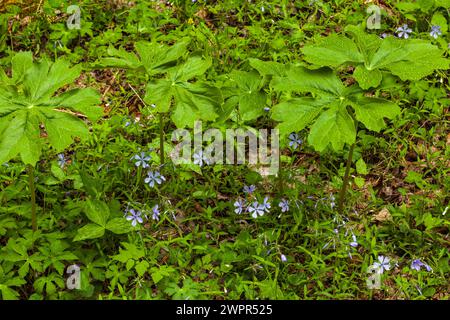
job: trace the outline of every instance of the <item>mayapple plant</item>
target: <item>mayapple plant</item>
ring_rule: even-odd
[[[234,120],[240,125],[246,122],[255,120],[266,112],[265,107],[269,106],[266,102],[270,101],[270,92],[266,93],[264,89],[268,81],[273,76],[280,76],[285,74],[286,70],[286,65],[272,61],[263,61],[253,58],[249,58],[249,65],[256,70],[250,71],[234,70],[228,74],[224,75],[225,80],[220,87],[225,101],[221,108],[217,122],[222,122],[229,119]]]
[[[264,85],[264,80],[257,72],[247,72],[239,70],[233,70],[228,76],[230,80],[229,87],[223,88],[224,95],[227,99],[224,108],[225,112],[221,116],[229,116],[232,111],[236,110],[239,116],[238,119],[243,122],[254,120],[263,114],[267,99],[267,94],[262,89]]]
[[[205,59],[199,56],[190,56],[182,63],[178,63],[187,53],[187,41],[182,41],[171,46],[160,44],[156,42],[147,42],[141,41],[134,44],[137,54],[128,52],[123,49],[109,48],[108,53],[110,57],[102,59],[100,63],[101,67],[114,67],[127,69],[147,74],[146,94],[143,100],[146,104],[154,107],[154,111],[159,113],[160,125],[160,163],[164,165],[164,121],[163,115],[171,111],[171,118],[174,124],[179,128],[188,126],[192,127],[197,119],[214,121],[218,117],[217,110],[223,100],[220,90],[205,83],[191,80],[204,74],[211,65],[211,59]]]
[[[272,118],[280,123],[278,127],[282,136],[310,127],[308,141],[319,153],[330,147],[335,151],[341,151],[347,143],[350,147],[343,183],[340,193],[338,208],[339,212],[343,213],[343,206],[357,133],[360,123],[370,130],[378,132],[385,127],[384,118],[392,119],[401,113],[398,104],[369,94],[367,88],[379,86],[384,73],[391,73],[403,80],[417,80],[432,73],[437,69],[448,69],[449,63],[448,59],[442,57],[442,51],[424,40],[403,40],[392,38],[381,39],[374,35],[368,34],[353,26],[346,28],[353,38],[334,34],[320,40],[319,43],[305,46],[302,51],[305,55],[305,60],[313,64],[314,71],[304,67],[291,67],[284,76],[273,77],[270,85],[275,91],[284,93],[288,98],[272,108]],[[346,86],[339,78],[335,69],[344,65],[355,66],[353,76],[359,85]],[[299,93],[303,96],[292,98],[291,92]]]
[[[61,152],[73,143],[75,137],[84,138],[88,137],[89,131],[83,118],[87,118],[93,121],[102,116],[102,110],[98,106],[100,102],[100,95],[93,89],[73,89],[57,95],[58,90],[71,83],[80,76],[81,66],[70,67],[69,63],[63,60],[53,62],[43,59],[39,62],[33,62],[32,52],[18,52],[12,59],[11,77],[7,76],[4,70],[0,68],[0,163],[4,163],[19,155],[23,163],[27,165],[29,174],[29,183],[32,205],[31,215],[33,231],[37,230],[34,168],[41,157],[43,147],[48,143],[57,153]]]
[[[391,36],[382,39],[376,35],[366,33],[356,26],[348,26],[344,29],[351,37],[335,34],[320,39],[317,43],[308,45],[302,48],[305,60],[314,66],[336,68],[340,66],[347,65],[355,67],[353,76],[363,90],[380,86],[384,73],[389,73],[399,77],[403,81],[409,80],[415,81],[431,74],[438,69],[448,70],[450,61],[442,56],[442,50],[428,41],[417,39],[401,39]]]
[[[285,77],[276,77],[272,80],[271,85],[275,91],[284,92],[312,93],[313,97],[295,97],[277,104],[272,110],[272,118],[280,122],[278,126],[281,135],[286,135],[292,132],[300,131],[313,122],[308,139],[309,143],[318,151],[322,152],[329,146],[336,151],[342,150],[345,143],[352,145],[356,138],[356,128],[355,121],[361,122],[370,130],[379,132],[385,125],[384,118],[393,118],[400,113],[400,109],[396,104],[385,99],[365,96],[363,90],[356,85],[346,87],[335,73],[330,68],[323,68],[316,70],[310,70],[304,67],[292,67],[287,73]]]

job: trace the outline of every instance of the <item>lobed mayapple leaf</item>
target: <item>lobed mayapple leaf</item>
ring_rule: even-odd
[[[255,69],[263,76],[281,76],[285,75],[286,69],[286,65],[278,62],[270,61],[263,61],[258,59],[252,58],[250,58],[249,61],[250,66]]]
[[[89,132],[83,120],[78,117],[85,116],[91,120],[95,120],[102,115],[102,109],[96,106],[100,103],[100,95],[92,89],[75,89],[56,95],[57,91],[68,84],[72,83],[80,74],[81,70],[80,66],[70,67],[69,63],[63,60],[58,60],[53,63],[44,59],[34,64],[31,52],[19,52],[12,59],[12,77],[1,78],[3,84],[0,88],[0,163],[5,163],[19,154],[23,162],[34,166],[39,159],[44,142],[48,141],[57,152],[61,152],[70,145],[75,137],[85,138]],[[41,132],[41,125],[45,133]]]
[[[231,72],[230,77],[235,87],[234,94],[232,95],[238,98],[234,101],[237,103],[240,117],[242,121],[247,121],[256,119],[264,113],[264,108],[266,104],[267,95],[263,92],[262,87],[264,83],[262,78],[257,72],[247,72],[235,70]]]
[[[154,42],[139,41],[135,43],[135,48],[137,53],[129,52],[123,48],[116,49],[110,45],[106,53],[110,56],[101,59],[98,65],[100,67],[112,67],[128,69],[144,69],[149,75],[153,75],[166,72],[171,67],[187,52],[188,41],[182,41],[170,46],[165,45]]]
[[[334,150],[342,150],[345,143],[350,145],[354,143],[356,139],[356,130],[354,121],[346,109],[342,104],[333,104],[330,108],[320,114],[320,115],[311,127],[310,133],[308,137],[308,141],[317,151],[321,152],[326,149],[329,143]]]
[[[306,61],[316,66],[337,67],[343,65],[351,65],[356,67],[353,76],[362,89],[366,89],[379,86],[382,79],[382,71],[387,71],[397,76],[402,80],[418,80],[431,74],[436,70],[445,70],[449,68],[449,59],[443,57],[443,51],[436,46],[424,40],[412,39],[401,39],[390,36],[384,39],[366,33],[354,26],[350,26],[345,29],[351,37],[333,34],[320,40],[316,43],[307,45],[302,49]]]
[[[197,119],[214,121],[218,117],[217,110],[220,106],[223,100],[222,94],[219,89],[205,83],[199,82],[190,82],[190,80],[202,76],[211,65],[211,59],[203,59],[200,57],[195,56],[189,58],[186,62],[170,70],[167,74],[165,78],[150,81],[147,85],[144,101],[150,105],[154,105],[157,112],[169,112],[173,103],[173,111],[171,115],[172,120],[178,128],[188,127],[192,127]]]
[[[330,36],[322,38],[316,44],[303,46],[302,51],[305,56],[304,59],[308,62],[315,65],[322,66],[338,67],[339,66],[346,63],[364,63],[364,57],[353,40],[342,35],[332,34]]]
[[[309,70],[300,66],[288,71],[285,77],[275,77],[270,85],[277,91],[294,92],[305,94],[313,94],[313,97],[305,97],[293,98],[283,101],[272,108],[272,118],[279,122],[278,127],[281,135],[285,136],[292,132],[301,131],[310,125],[309,143],[318,151],[324,151],[328,146],[337,151],[342,149],[344,145],[354,143],[356,138],[356,120],[365,125],[369,130],[380,131],[385,125],[384,118],[392,119],[400,113],[400,108],[394,103],[384,99],[364,96],[363,91],[356,86],[345,87],[339,78],[329,69]],[[349,107],[353,109],[354,117],[350,111]]]

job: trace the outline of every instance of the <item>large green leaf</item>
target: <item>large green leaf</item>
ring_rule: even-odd
[[[173,111],[171,115],[172,120],[178,128],[187,127],[193,127],[195,120],[207,120],[214,121],[218,116],[217,112],[223,100],[222,94],[219,89],[205,83],[199,82],[191,82],[192,78],[196,78],[203,75],[210,66],[211,60],[203,60],[197,57],[189,59],[183,64],[173,69],[168,73],[167,77],[162,79],[151,81],[147,84],[146,93],[144,100],[147,104],[154,104],[157,112],[169,112],[173,104]]]
[[[275,76],[281,76],[285,75],[286,69],[286,65],[284,64],[272,61],[263,61],[258,59],[250,58],[249,61],[250,66],[257,70],[262,76],[266,76],[270,75]]]
[[[367,61],[365,67],[370,70],[379,69],[385,68],[393,63],[400,61],[408,57],[407,45],[410,40],[399,39],[392,37],[387,37],[381,41],[379,47],[375,51],[371,59]]]
[[[39,63],[35,63],[25,74],[23,83],[26,96],[29,97],[29,101],[32,106],[34,103],[39,104],[42,100],[50,98],[54,94],[56,90],[64,86],[73,82],[80,75],[81,67],[77,66],[73,68],[70,68],[69,63],[63,60],[58,60],[54,63],[48,62],[47,60],[43,60]]]
[[[442,57],[442,53],[439,48],[423,40],[411,40],[404,49],[409,55],[400,61],[391,64],[385,67],[388,70],[399,77],[403,80],[418,80],[433,73],[437,69],[449,70],[449,60]]]
[[[154,42],[139,41],[135,45],[135,47],[137,54],[128,51],[122,48],[116,49],[112,46],[108,48],[107,53],[109,56],[100,60],[99,67],[112,67],[128,69],[143,69],[150,75],[166,72],[178,59],[186,53],[188,43],[186,41],[182,41],[172,46],[165,45]]]
[[[145,69],[146,69],[147,73],[151,75],[158,72],[163,72],[169,64],[175,61],[185,54],[187,50],[187,42],[180,42],[172,46],[167,46],[153,42],[141,42],[136,42],[135,47],[141,59],[141,62]]]
[[[77,112],[82,114],[86,116],[92,120],[96,120],[101,117],[103,113],[102,109],[97,106],[99,102],[99,95],[97,91],[91,88],[87,88],[85,89],[75,89],[67,91],[58,96],[50,98],[47,104],[56,106],[60,109],[70,110],[76,113]]]
[[[371,60],[373,55],[377,50],[383,40],[378,35],[374,34],[369,34],[365,32],[365,29],[360,26],[349,25],[345,27],[344,31],[352,36],[357,47],[360,52],[364,57],[364,62]]]
[[[218,116],[216,112],[220,104],[223,99],[220,90],[205,83],[198,82],[194,84],[186,83],[179,84],[176,88],[175,101],[175,109],[172,115],[172,119],[177,127],[192,127],[195,120],[199,120],[214,121]]]
[[[431,74],[436,70],[449,68],[449,60],[443,57],[444,52],[436,46],[424,40],[412,39],[400,39],[393,37],[388,37],[384,39],[378,39],[374,35],[363,32],[359,27],[350,26],[345,29],[353,38],[349,38],[343,35],[331,35],[320,40],[315,44],[305,46],[302,51],[305,55],[305,60],[316,66],[325,66],[336,67],[347,64],[355,66],[354,77],[363,89],[378,86],[381,82],[381,75],[380,70],[388,71],[404,80],[418,80]]]
[[[143,64],[135,54],[126,50],[122,48],[116,49],[114,47],[110,46],[107,51],[107,53],[110,57],[103,58],[100,62],[100,66],[107,67],[112,67],[128,69],[136,69],[142,66],[143,68]]]
[[[19,52],[13,57],[11,62],[12,66],[12,75],[13,73],[12,82],[14,83],[22,80],[26,73],[26,71],[33,67],[33,60],[32,53],[30,52]]]
[[[102,201],[98,200],[88,200],[85,205],[85,212],[87,217],[93,222],[105,228],[110,214],[110,211],[108,205]]]
[[[341,35],[333,34],[324,38],[323,38],[315,44],[306,45],[302,49],[302,51],[305,56],[305,60],[315,65],[324,66],[336,67],[346,63],[359,63],[364,62],[364,56],[359,51],[355,43],[350,39]]]
[[[365,66],[360,65],[355,68],[353,75],[358,82],[362,89],[367,89],[371,87],[378,87],[381,82],[382,78],[382,74],[381,71],[377,69],[373,70],[369,70],[364,67]]]
[[[90,223],[92,224],[88,224],[77,230],[77,234],[73,240],[74,241],[79,241],[89,239],[93,239],[98,238],[103,236],[105,232],[105,228],[97,224]]]
[[[155,111],[165,113],[169,111],[171,106],[172,98],[175,92],[174,89],[175,83],[169,80],[161,79],[162,80],[151,81],[147,84],[146,91],[146,95],[144,99],[148,104],[155,106]]]
[[[46,123],[46,130],[48,134],[48,139],[50,143],[55,149],[56,152],[62,152],[66,147],[72,143],[74,137],[87,138],[89,132],[84,123],[72,115],[68,113],[60,112],[57,113],[51,110],[42,110],[43,117],[44,121],[42,122]]]
[[[211,66],[212,62],[211,58],[203,58],[199,56],[191,56],[184,63],[176,64],[187,51],[188,42],[184,40],[172,46],[167,46],[152,42],[137,42],[135,46],[137,54],[129,53],[123,49],[110,48],[108,52],[112,57],[101,59],[100,66],[117,67],[140,70],[144,70],[151,78],[146,87],[145,102],[153,107],[156,112],[167,113],[171,111],[171,118],[177,127],[193,127],[195,120],[215,120],[218,116],[217,112],[223,100],[220,90],[207,84],[192,81],[193,79],[202,77]],[[164,78],[155,79],[154,75],[166,73]]]
[[[352,107],[355,112],[356,119],[364,124],[369,130],[380,131],[385,125],[384,118],[393,118],[400,113],[400,108],[394,103],[381,98],[365,97],[362,90],[355,85],[346,88],[333,72],[327,69],[309,70],[302,68],[295,68],[287,72],[285,77],[275,77],[271,84],[276,91],[297,92],[305,94],[314,93],[314,97],[291,98],[273,107],[272,112],[272,118],[279,122],[278,127],[282,136],[302,130],[312,123],[308,140],[317,151],[322,151],[329,147],[337,151],[342,149],[344,145],[354,143],[356,135],[356,127],[352,116],[347,108]]]
[[[282,102],[272,108],[272,118],[277,121],[282,122],[277,126],[280,131],[280,135],[285,136],[292,132],[296,132],[302,130],[315,119],[322,109],[329,102],[326,100],[318,100],[311,98],[303,97],[305,98],[297,98]]]
[[[1,300],[18,300],[20,296],[20,295],[17,291],[10,288],[6,285],[2,284],[0,284],[0,291],[2,294],[1,298],[3,299]]]
[[[203,59],[199,56],[189,57],[186,62],[176,69],[172,76],[173,81],[180,82],[185,82],[195,77],[203,75],[210,67],[212,63],[211,58]]]
[[[20,154],[22,161],[26,164],[35,165],[39,159],[44,142],[48,141],[58,152],[68,147],[76,136],[82,138],[88,136],[88,130],[84,122],[80,117],[86,115],[89,119],[94,120],[101,116],[101,108],[97,107],[100,101],[100,95],[92,89],[81,89],[71,90],[57,96],[55,92],[64,86],[74,81],[79,75],[82,70],[78,67],[71,68],[68,63],[63,60],[58,60],[54,63],[44,60],[39,63],[32,63],[31,54],[22,52],[15,55],[12,60],[12,77],[8,79],[8,85],[0,87],[0,163],[3,163]],[[45,128],[46,136],[41,133],[41,124]]]
[[[263,114],[266,103],[267,96],[261,89],[263,82],[261,76],[254,72],[247,72],[234,70],[230,75],[231,79],[237,87],[234,94],[238,97],[239,113],[242,121],[254,120]]]
[[[295,67],[287,71],[285,77],[275,77],[271,82],[271,86],[277,91],[287,91],[308,92],[317,94],[322,97],[327,96],[340,96],[344,90],[344,86],[338,77],[329,68],[324,68],[316,70],[312,70],[302,67]]]
[[[33,111],[28,111],[20,110],[13,113],[12,115],[7,117],[8,123],[4,128],[3,132],[0,132],[0,163],[3,163],[21,153],[23,162],[33,164],[38,161],[41,153],[40,144],[41,146],[39,127],[39,122],[37,117],[33,116],[29,117],[30,112],[32,115]]]
[[[347,111],[344,105],[336,105],[322,113],[311,127],[311,131],[308,137],[309,142],[317,151],[322,152],[329,144],[336,152],[342,149],[345,143],[352,145],[354,143],[356,138],[356,130],[354,122],[352,118]]]
[[[122,217],[118,218],[114,218],[109,220],[106,225],[106,229],[116,234],[120,234],[127,233],[133,230],[133,227],[129,221]]]
[[[356,119],[361,122],[369,129],[378,132],[386,126],[384,118],[394,119],[393,118],[400,114],[400,109],[395,103],[382,99],[365,97],[356,101],[358,102],[352,105],[355,111]]]

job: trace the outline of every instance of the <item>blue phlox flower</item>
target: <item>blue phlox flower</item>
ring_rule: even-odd
[[[303,142],[302,140],[297,133],[291,133],[288,138],[289,138],[290,142],[289,141],[289,146],[293,147],[293,149],[297,149]]]
[[[431,27],[431,29],[430,36],[434,38],[435,39],[437,39],[441,34],[442,36],[441,27],[439,25],[435,25]]]
[[[166,180],[165,177],[160,174],[160,172],[156,171],[149,171],[148,174],[147,178],[144,180],[147,185],[148,183],[150,187],[154,187],[155,185],[155,183],[160,184],[164,181]]]
[[[258,216],[263,216],[265,211],[263,206],[261,205],[257,202],[253,202],[247,209],[251,214],[254,219],[255,217],[255,220]]]
[[[196,154],[195,152],[193,156],[194,160],[193,163],[200,166],[201,168],[203,165],[204,164],[209,165],[210,163],[210,159],[209,159],[204,155],[203,151],[198,151]]]
[[[234,210],[236,214],[240,214],[245,211],[245,201],[241,200],[243,199],[238,199],[234,204],[235,210]]]
[[[136,154],[132,159],[136,160],[135,165],[136,167],[140,167],[141,165],[144,169],[148,167],[150,167],[149,166],[148,162],[151,160],[151,156],[146,154],[145,152],[141,152],[140,154]]]
[[[134,209],[130,209],[128,212],[129,215],[126,218],[126,220],[131,221],[131,223],[133,227],[137,225],[139,222],[139,224],[143,223],[142,214],[140,211],[135,211]]]
[[[357,239],[355,235],[353,233],[352,235],[352,242],[350,242],[350,246],[355,247],[359,246],[358,245]]]
[[[284,199],[282,199],[279,204],[279,208],[280,207],[282,212],[286,212],[289,211],[289,201]]]
[[[389,258],[381,255],[378,256],[378,261],[376,262],[374,262],[373,266],[378,269],[380,273],[382,273],[386,270],[390,270],[391,267]]]
[[[256,187],[253,185],[249,185],[251,186],[244,186],[243,191],[244,193],[251,194],[256,190]]]
[[[333,194],[330,194],[330,199],[329,197],[330,201],[330,206],[332,210],[335,206],[335,198]]]
[[[65,166],[67,161],[66,160],[65,155],[62,153],[61,153],[57,155],[58,161],[57,159],[58,164],[61,168],[65,168],[63,167]]]
[[[409,28],[407,24],[404,24],[404,25],[396,29],[398,30],[396,30],[398,38],[403,38],[408,39],[409,35],[412,33],[412,29]]]
[[[269,210],[271,207],[271,205],[269,201],[269,198],[270,197],[266,196],[263,201],[263,202],[260,206],[262,207],[265,212],[269,212]]]
[[[160,211],[159,209],[159,205],[155,205],[152,209],[152,219],[158,221],[159,221]]]
[[[420,271],[421,267],[424,267],[428,272],[433,270],[432,269],[428,264],[427,264],[423,262],[419,259],[416,259],[412,261],[411,265],[411,269],[413,269],[417,271]]]

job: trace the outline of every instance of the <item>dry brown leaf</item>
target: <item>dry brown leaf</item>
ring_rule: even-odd
[[[392,217],[390,213],[387,208],[383,208],[378,214],[374,215],[373,219],[377,221],[383,222],[385,221],[392,220]]]
[[[194,15],[196,16],[204,20],[206,20],[204,19],[208,16],[208,12],[205,9],[201,9]]]

